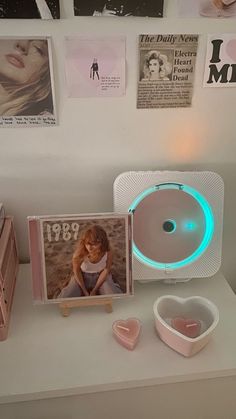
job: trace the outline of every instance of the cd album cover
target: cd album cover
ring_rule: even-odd
[[[34,300],[40,302],[60,302],[70,299],[98,298],[102,296],[117,297],[127,296],[133,293],[132,270],[131,260],[132,254],[132,235],[131,214],[123,214],[107,213],[100,214],[67,215],[28,217],[29,239]]]

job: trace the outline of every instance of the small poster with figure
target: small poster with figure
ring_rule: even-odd
[[[34,294],[34,300],[44,302],[60,302],[67,299],[90,298],[105,296],[114,297],[120,297],[129,295],[133,293],[131,258],[132,247],[131,240],[131,214],[122,214],[106,213],[108,214],[73,215],[42,217],[29,217],[29,230],[32,274]]]
[[[60,9],[59,0],[0,0],[0,18],[15,19],[60,19]]]
[[[86,97],[107,96],[111,97],[122,96],[125,94],[125,37],[109,38],[102,38],[90,39],[78,37],[66,37],[66,77],[68,97]]]
[[[76,16],[99,16],[122,17],[134,16],[155,17],[163,17],[163,10],[164,0],[74,0],[74,12]]]
[[[27,37],[9,38],[2,37],[0,40],[0,127],[11,128],[51,126],[56,125],[56,116],[54,92],[54,87],[53,68],[51,46],[51,38],[41,37]]]
[[[204,87],[236,87],[236,34],[223,34],[221,35],[209,35],[208,38],[206,59],[205,64],[204,83]]]

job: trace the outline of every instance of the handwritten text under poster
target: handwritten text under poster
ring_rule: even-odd
[[[209,35],[208,38],[207,53],[206,58],[204,80],[204,87],[236,87],[236,34],[224,34],[222,35]]]
[[[181,35],[168,34],[160,35],[139,35],[139,74],[138,87],[137,108],[167,108],[190,107],[192,102],[197,52],[198,40],[198,35],[185,34]]]
[[[68,37],[66,40],[66,78],[68,94],[69,97],[87,97],[106,96],[113,97],[125,95],[125,37],[105,38],[96,38]]]
[[[51,39],[39,37],[20,37],[16,38],[0,38],[0,127],[31,127],[52,126],[56,125],[56,116],[54,94],[54,85],[51,50]]]

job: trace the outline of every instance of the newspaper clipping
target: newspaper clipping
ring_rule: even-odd
[[[181,34],[149,35],[139,35],[139,76],[137,102],[137,108],[166,108],[189,107],[191,106],[193,91],[195,68],[197,54],[198,40],[198,35],[194,34]]]

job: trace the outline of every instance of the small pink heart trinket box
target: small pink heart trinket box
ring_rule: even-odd
[[[130,350],[133,350],[136,346],[138,342],[141,330],[141,323],[138,319],[134,318],[129,318],[126,320],[118,320],[114,322],[112,326],[113,334],[115,338],[121,345]]]

